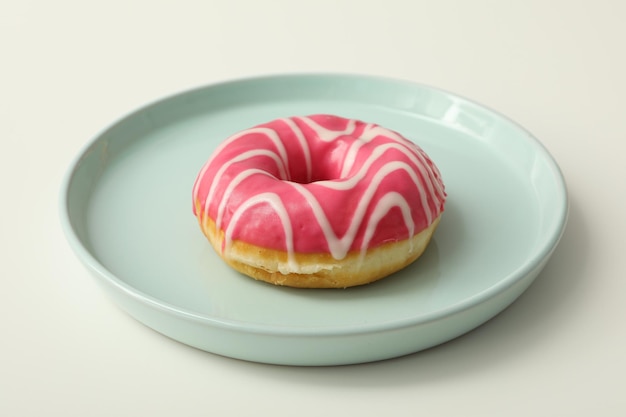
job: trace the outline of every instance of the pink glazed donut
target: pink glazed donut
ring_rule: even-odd
[[[403,268],[417,259],[426,248],[440,220],[446,195],[439,170],[421,148],[397,133],[375,124],[328,115],[278,119],[240,132],[226,139],[216,150],[200,171],[193,188],[193,210],[204,233],[218,254],[233,268],[255,279],[278,285],[305,288],[344,288],[373,282]]]

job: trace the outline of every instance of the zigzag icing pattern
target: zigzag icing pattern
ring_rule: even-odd
[[[193,188],[194,212],[203,225],[212,218],[218,230],[224,230],[223,251],[227,251],[234,240],[241,240],[254,245],[287,252],[290,266],[295,267],[295,252],[329,253],[336,259],[343,259],[349,252],[358,251],[363,255],[370,248],[387,242],[408,239],[429,226],[443,210],[446,195],[439,171],[422,149],[397,133],[377,125],[325,115],[279,119],[235,134],[221,144],[200,171]]]

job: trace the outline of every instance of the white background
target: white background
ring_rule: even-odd
[[[625,197],[626,114],[626,3],[618,0],[574,1],[347,1],[327,0],[307,1],[68,1],[0,1],[0,416],[161,416],[170,415],[377,416],[386,415],[471,416],[626,416],[626,336]],[[133,320],[108,299],[74,256],[64,238],[58,219],[58,188],[68,164],[86,141],[117,117],[161,96],[222,80],[256,75],[304,71],[344,72],[387,76],[425,83],[463,95],[506,114],[534,133],[558,160],[569,186],[571,210],[568,228],[550,263],[529,290],[507,310],[475,331],[442,346],[406,357],[367,365],[321,368],[280,367],[243,362],[208,354],[167,339]]]

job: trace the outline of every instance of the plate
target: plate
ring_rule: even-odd
[[[474,329],[503,310],[531,284],[547,262],[564,231],[568,209],[566,186],[557,164],[536,138],[510,120],[469,100],[435,88],[392,79],[342,74],[293,74],[237,80],[199,88],[156,101],[116,121],[95,137],[77,156],[64,179],[61,201],[61,223],[73,250],[117,304],[142,323],[175,340],[215,354],[264,363],[313,366],[361,363],[401,356],[440,344]],[[369,285],[343,290],[307,290],[277,287],[245,277],[228,268],[211,249],[192,214],[191,191],[197,173],[216,146],[230,134],[282,116],[328,113],[374,122],[397,131],[419,144],[439,166],[449,196],[440,226],[425,254],[414,264],[388,278]]]

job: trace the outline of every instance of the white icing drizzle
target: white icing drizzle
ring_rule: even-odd
[[[371,240],[379,223],[392,208],[397,207],[401,210],[404,222],[407,228],[409,237],[413,237],[415,226],[411,214],[411,209],[409,205],[402,195],[396,192],[389,192],[382,197],[377,203],[370,217],[370,221],[364,236],[362,243],[360,255],[362,259],[365,255]],[[409,251],[412,252],[413,248],[412,240],[410,240],[410,244]]]
[[[276,162],[280,175],[280,179],[285,179],[289,178],[286,166],[276,153],[266,149],[254,149],[256,150],[247,151],[230,160],[222,165],[216,173],[205,202],[205,215],[207,215],[209,206],[208,202],[212,201],[218,185],[225,171],[233,164],[248,159],[259,156],[268,156]]]
[[[289,126],[296,136],[301,147],[304,155],[306,167],[307,175],[307,182],[310,182],[312,178],[312,163],[311,159],[310,150],[308,143],[301,130],[293,120],[285,118],[280,121],[282,121]]]
[[[244,180],[255,174],[261,175],[265,175],[272,178],[272,175],[266,171],[255,168],[251,168],[243,171],[236,175],[228,185],[221,199],[219,204],[217,213],[217,217],[215,221],[215,226],[217,230],[221,229],[221,225],[224,212],[229,198],[235,188]]]
[[[308,117],[300,117],[296,119],[298,119],[305,123],[309,127],[317,133],[319,139],[326,142],[330,142],[336,139],[341,136],[348,135],[354,132],[356,125],[356,120],[350,120],[347,125],[345,129],[340,131],[332,130],[325,128],[314,121]]]
[[[346,178],[356,160],[355,156],[364,143],[369,142],[377,136],[382,135],[387,138],[395,140],[398,144],[387,144],[378,146],[367,159],[359,171],[356,175],[360,180],[367,172],[372,163],[387,150],[393,148],[405,154],[415,165],[424,179],[431,197],[435,201],[444,197],[444,193],[439,180],[440,175],[435,166],[427,163],[428,158],[421,149],[414,150],[407,145],[406,140],[393,131],[377,126],[368,124],[360,136],[358,141],[355,141],[348,150],[340,176]]]
[[[288,162],[287,152],[282,141],[274,130],[268,128],[258,127],[245,130],[237,133],[231,136],[221,143],[214,151],[212,155],[201,170],[194,185],[193,192],[194,199],[198,195],[200,184],[212,162],[225,148],[233,142],[243,137],[253,133],[258,133],[265,134],[274,144],[277,148],[280,155],[280,160],[279,169],[281,169],[281,173],[282,179],[289,179]],[[211,187],[211,191],[210,195],[212,198],[214,188],[218,181],[214,181]],[[221,170],[220,176],[226,170]],[[277,154],[270,151],[266,151],[275,155]],[[207,197],[206,202],[211,200]],[[231,163],[236,161],[232,160]]]
[[[356,208],[345,233],[341,237],[336,234],[321,204],[307,186],[296,182],[286,182],[306,200],[327,242],[330,253],[336,259],[343,259],[353,245],[377,190],[384,179],[394,171],[405,171],[416,188],[428,226],[441,211],[437,203],[445,200],[445,194],[439,172],[421,148],[409,146],[410,142],[394,132],[376,125],[368,124],[347,150],[341,172],[342,179],[319,181],[315,185],[335,190],[350,190],[356,187],[368,174],[373,164],[389,150],[398,150],[412,163],[396,160],[388,161],[378,168],[360,196]],[[281,180],[290,180],[288,155],[284,144],[275,130],[264,127],[249,129],[232,136],[219,146],[210,160],[205,164],[194,185],[194,199],[198,196],[199,186],[214,158],[231,143],[249,134],[258,133],[265,135],[275,145],[276,151],[260,148],[244,152],[222,164],[214,176],[204,203],[204,215],[208,218],[209,204],[215,197],[220,180],[228,168],[234,164],[254,157],[263,156],[271,158],[276,164]],[[251,208],[259,204],[269,204],[280,220],[283,229],[288,257],[287,272],[297,271],[294,249],[293,225],[284,203],[278,193],[262,192],[249,198],[234,211],[226,227],[223,251],[228,250],[232,246],[233,234],[242,216]],[[376,201],[365,226],[360,252],[364,256],[380,222],[394,206],[399,208],[410,238],[415,234],[415,226],[409,204],[401,194],[391,190]],[[307,117],[280,119],[292,130],[303,152],[309,183],[312,178],[311,150],[303,132],[293,119],[299,120],[313,130],[320,140],[330,142],[342,136],[354,134],[356,127],[356,120],[350,120],[345,129],[340,131],[327,129]],[[227,186],[217,204],[216,229],[220,230],[230,194],[246,179],[255,175],[274,176],[268,172],[257,168],[248,168],[238,173]],[[354,175],[349,175],[361,147],[379,136],[395,141],[376,146]],[[429,199],[433,201],[434,207],[430,207]]]
[[[407,172],[418,189],[418,192],[421,196],[421,202],[427,215],[428,224],[432,223],[432,214],[425,196],[419,179],[408,164],[400,161],[391,161],[378,170],[374,176],[358,202],[357,207],[347,230],[341,238],[335,233],[325,212],[313,194],[302,184],[293,183],[289,184],[294,188],[306,199],[309,204],[317,222],[320,226],[327,242],[331,255],[336,259],[343,259],[346,255],[352,245],[365,216],[368,207],[381,182],[393,171],[402,170]],[[374,234],[378,221],[374,224],[370,221],[367,225],[367,233]],[[319,185],[325,186],[333,183],[329,181],[325,181],[316,183]],[[413,230],[412,219],[410,224],[406,224],[408,229]],[[396,201],[395,205],[402,206],[402,203]],[[354,182],[352,186],[356,186],[358,182]]]
[[[285,236],[286,245],[288,257],[288,265],[291,270],[297,270],[297,264],[295,260],[292,225],[287,211],[280,197],[274,193],[262,193],[254,196],[247,200],[237,208],[225,232],[224,251],[228,251],[232,244],[232,236],[234,229],[239,221],[240,217],[250,208],[258,204],[269,204],[278,216],[281,222]]]
[[[405,143],[401,137],[393,132],[380,126],[371,124],[366,124],[363,131],[359,136],[358,139],[353,142],[346,155],[340,176],[342,178],[346,177],[352,168],[359,150],[364,144],[368,143],[379,135],[382,135],[389,139],[392,139],[406,147]],[[412,152],[408,147],[406,149]]]

